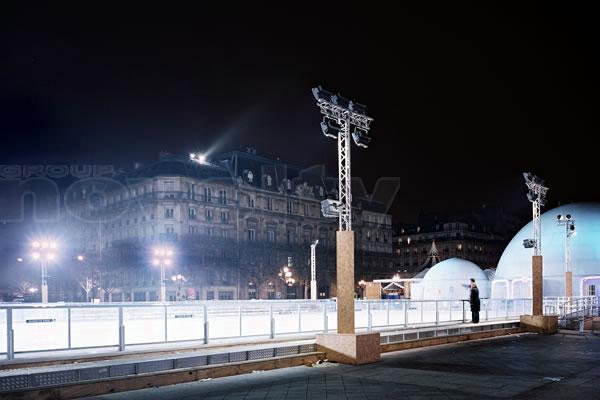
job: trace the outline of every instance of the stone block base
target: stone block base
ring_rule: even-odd
[[[340,363],[358,365],[378,362],[381,358],[380,333],[374,333],[346,334],[321,334],[317,335],[316,340],[318,351],[325,352],[328,359]]]
[[[553,334],[558,332],[558,316],[538,315],[520,315],[520,327],[527,331],[545,334]]]

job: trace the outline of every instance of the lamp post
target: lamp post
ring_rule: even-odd
[[[171,280],[177,284],[176,302],[181,300],[181,295],[182,285],[186,280],[185,276],[181,274],[176,274],[171,277]]]
[[[56,252],[58,248],[57,242],[53,240],[36,240],[31,243],[31,258],[35,261],[39,262],[41,266],[42,281],[41,286],[41,297],[42,303],[48,303],[48,283],[47,268],[48,264],[56,260]]]
[[[296,280],[293,276],[292,267],[292,257],[288,257],[288,265],[283,267],[282,268],[278,274],[279,277],[285,282],[286,286],[290,287],[294,285]],[[288,293],[286,288],[286,299]]]
[[[570,214],[562,215],[559,214],[557,217],[557,222],[559,226],[564,226],[566,231],[565,242],[565,297],[572,297],[572,280],[571,257],[571,236],[576,235],[575,225],[575,221]]]
[[[172,258],[174,253],[172,249],[168,248],[160,247],[154,248],[153,255],[154,257],[152,262],[154,266],[160,267],[160,301],[165,303],[166,299],[166,292],[165,271],[165,267],[172,265]]]
[[[360,294],[361,299],[364,299],[364,292],[367,282],[365,280],[361,279],[358,283],[358,284],[360,288]]]
[[[318,292],[317,286],[316,275],[316,248],[320,240],[316,239],[311,245],[311,281],[310,285],[311,289],[311,300],[316,301]]]

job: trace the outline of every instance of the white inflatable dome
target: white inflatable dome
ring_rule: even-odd
[[[417,289],[414,294],[413,298],[428,300],[463,300],[469,298],[469,288],[470,278],[475,279],[479,289],[481,298],[489,297],[489,281],[487,276],[481,268],[472,262],[457,258],[451,258],[436,264],[426,273],[422,281],[417,285]]]
[[[541,217],[541,230],[542,234],[541,247],[543,258],[544,296],[564,296],[565,252],[565,227],[557,224],[557,215],[563,215],[570,214],[575,221],[576,233],[571,239],[571,253],[573,280],[573,296],[597,294],[600,282],[600,203],[574,203],[555,208],[543,213]],[[493,284],[493,297],[531,297],[531,258],[533,254],[533,249],[525,249],[522,244],[524,239],[533,237],[532,221],[518,232],[508,245],[500,258]]]

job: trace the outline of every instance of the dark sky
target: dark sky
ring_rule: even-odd
[[[186,8],[176,2],[164,2],[165,8],[131,7],[101,3],[83,8],[61,7],[55,3],[45,8],[0,9],[0,164],[61,162],[113,164],[130,168],[134,162],[151,162],[161,150],[184,153],[207,149],[218,152],[252,146],[260,153],[274,154],[302,165],[324,164],[335,173],[336,143],[320,134],[320,116],[309,89],[317,83],[367,105],[374,122],[372,126],[373,145],[367,150],[353,148],[353,175],[363,178],[369,187],[381,176],[400,176],[402,186],[395,206],[396,220],[412,220],[420,209],[439,211],[479,207],[482,203],[499,204],[514,210],[528,207],[521,172],[528,169],[545,178],[550,188],[550,202],[600,199],[594,165],[599,153],[596,145],[599,69],[596,14],[572,3],[562,3],[563,8],[468,9],[432,7],[428,10],[369,8],[368,4],[356,9],[346,3],[342,13],[312,5],[275,11],[257,3],[244,11],[228,3],[228,9]]]

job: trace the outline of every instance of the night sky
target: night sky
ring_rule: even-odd
[[[336,144],[319,132],[320,114],[309,89],[318,84],[367,105],[374,122],[372,126],[373,145],[366,150],[353,147],[353,175],[363,178],[369,189],[382,175],[401,178],[401,188],[393,210],[397,221],[413,221],[419,210],[440,211],[475,208],[484,204],[499,205],[516,212],[528,208],[521,171],[529,170],[547,179],[550,203],[600,199],[595,164],[599,151],[594,143],[598,130],[598,51],[596,14],[571,3],[562,3],[563,8],[476,9],[431,7],[427,10],[353,8],[346,2],[343,13],[317,6],[271,10],[264,4],[242,10],[228,3],[228,9],[186,8],[176,2],[164,3],[165,9],[93,3],[83,8],[61,7],[54,3],[46,8],[9,9],[5,4],[0,11],[0,164],[63,163],[99,163],[131,168],[134,162],[149,163],[163,150],[176,153],[210,150],[216,153],[253,146],[260,153],[275,155],[301,165],[325,164],[333,175],[336,171]]]

